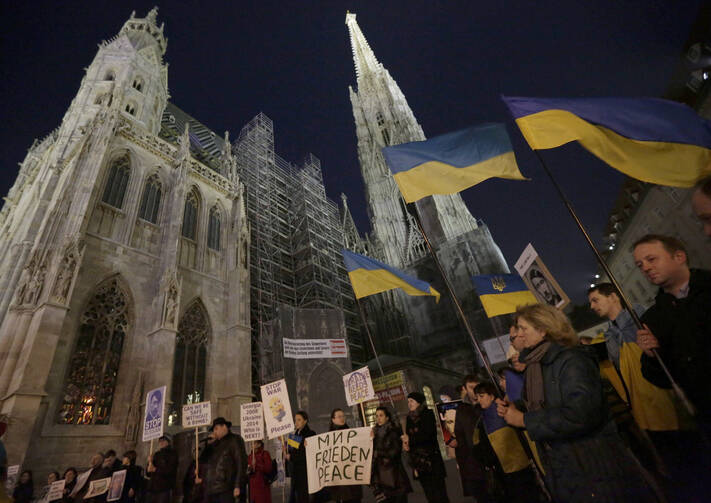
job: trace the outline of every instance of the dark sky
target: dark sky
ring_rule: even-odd
[[[579,301],[597,268],[593,257],[499,98],[499,94],[530,96],[658,96],[664,93],[701,2],[688,1],[622,0],[534,2],[529,0],[492,2],[381,1],[261,2],[172,2],[160,5],[159,22],[165,21],[168,40],[169,86],[173,102],[220,134],[228,129],[234,138],[244,124],[261,110],[275,121],[277,153],[290,161],[299,161],[310,151],[322,160],[326,189],[334,201],[344,191],[361,231],[369,230],[356,149],[356,139],[347,86],[356,84],[345,18],[346,10],[352,10],[376,55],[395,78],[428,137],[481,122],[506,121],[521,170],[532,182],[491,180],[463,193],[471,212],[488,224],[511,266],[530,241],[570,296]],[[4,2],[0,10],[2,30],[0,52],[1,77],[0,146],[4,167],[0,175],[0,194],[6,194],[33,139],[45,135],[58,126],[100,41],[116,35],[133,8],[141,18],[156,2]],[[601,234],[623,177],[574,144],[542,153],[595,239]]]

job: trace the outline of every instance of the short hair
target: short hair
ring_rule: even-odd
[[[301,410],[300,410],[296,412],[295,415],[300,415],[307,423],[309,419],[309,418],[307,413],[305,411]]]
[[[607,297],[613,294],[620,296],[617,290],[612,283],[605,282],[601,283],[595,285],[588,289],[587,293],[588,295],[592,293],[597,292]]]
[[[684,244],[682,241],[676,238],[669,236],[657,234],[646,234],[634,242],[632,249],[633,251],[638,245],[657,242],[661,243],[664,248],[669,254],[673,254],[679,251],[683,252],[688,259],[688,253]]]
[[[492,383],[488,382],[482,382],[475,387],[474,392],[476,394],[488,394],[494,396],[498,395],[495,387]]]
[[[70,471],[74,473],[75,477],[75,479],[78,474],[78,472],[76,468],[74,467],[68,467],[64,472],[63,477],[61,478],[66,479],[67,472],[71,472]]]
[[[115,450],[111,449],[110,449],[106,451],[105,456],[105,457],[109,457],[114,456],[114,457],[117,455]]]
[[[706,196],[711,198],[711,176],[710,176],[703,179],[696,184],[695,190],[698,190]]]
[[[59,480],[60,480],[60,475],[57,471],[53,471],[48,475],[55,475],[56,479]]]
[[[480,371],[476,371],[475,373],[466,375],[463,380],[463,384],[466,388],[466,384],[471,383],[480,383],[484,381],[488,380],[488,377]]]
[[[137,458],[137,454],[135,450],[128,450],[130,451],[126,451],[123,455],[124,458],[128,458],[131,465],[135,464]]]
[[[524,319],[528,322],[536,329],[545,332],[545,338],[564,346],[574,346],[579,344],[579,339],[568,318],[563,312],[547,304],[536,304],[519,307],[516,312],[518,316]]]

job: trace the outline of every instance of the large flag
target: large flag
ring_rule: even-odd
[[[522,470],[529,466],[529,462],[528,457],[521,444],[515,430],[506,423],[503,418],[498,415],[496,408],[493,404],[489,407],[482,410],[482,416],[484,427],[492,447],[500,463],[502,470],[506,473],[511,473]]]
[[[533,293],[529,290],[524,282],[518,274],[499,274],[497,275],[480,275],[472,277],[473,282],[486,313],[489,318],[500,315],[515,312],[518,306],[533,304],[538,302]]]
[[[400,271],[374,259],[345,250],[342,250],[345,265],[357,299],[393,289],[400,288],[409,295],[416,296],[430,295],[435,296],[438,303],[440,296],[439,292],[425,282],[407,275]]]
[[[437,136],[424,141],[407,143],[383,148],[383,154],[406,202],[410,203],[431,195],[454,194],[490,178],[495,177],[522,180],[526,179],[519,171],[508,134],[504,125],[497,123],[489,123]]]
[[[667,100],[652,98],[562,98],[558,99],[515,97],[502,97],[512,114],[524,137],[532,149],[550,149],[575,141],[612,167],[636,179],[663,185],[689,187],[711,173],[711,121],[704,119],[688,106]]]

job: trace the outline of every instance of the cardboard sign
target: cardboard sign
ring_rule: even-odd
[[[207,401],[198,403],[184,405],[182,408],[182,426],[185,428],[192,428],[201,426],[210,425],[212,421],[211,414],[211,403]]]
[[[298,359],[344,358],[348,358],[348,354],[345,339],[297,339],[283,338],[283,349],[285,358]]]
[[[154,389],[148,392],[146,396],[146,400],[143,427],[143,432],[142,441],[148,441],[160,438],[163,434],[163,421],[166,386]]]
[[[286,434],[294,430],[293,418],[286,384],[285,380],[283,379],[261,386],[261,393],[267,436],[270,439]]]
[[[106,502],[117,501],[121,498],[126,478],[127,470],[123,469],[113,473],[111,478],[109,490]]]
[[[71,498],[75,497],[83,488],[85,486],[88,479],[91,474],[92,469],[90,469],[82,473],[77,476],[77,481],[73,489],[70,494]]]
[[[60,499],[62,499],[66,481],[64,479],[53,482],[50,486],[46,498],[47,501],[54,501]]]
[[[8,494],[11,495],[18,481],[19,475],[20,465],[11,465],[13,466],[8,466],[7,471],[7,476],[5,484],[5,487]]]
[[[535,295],[539,302],[551,305],[559,309],[563,309],[570,301],[568,297],[545,265],[531,244],[529,243],[516,263],[514,267],[524,281],[528,288]]]
[[[371,437],[371,428],[365,427],[341,430],[337,430],[308,438],[306,444],[306,452],[308,487],[309,493],[312,494],[327,486],[358,485],[370,485],[373,450],[373,443]]]
[[[343,380],[346,398],[349,406],[357,405],[362,402],[376,398],[368,367],[364,367],[343,376]]]
[[[98,496],[107,492],[109,488],[111,480],[111,476],[106,478],[104,478],[90,481],[88,490],[83,499],[89,499],[93,497]]]
[[[241,435],[245,441],[250,441],[263,440],[264,436],[264,417],[262,405],[262,402],[254,402],[250,403],[242,403],[240,409],[240,427]]]

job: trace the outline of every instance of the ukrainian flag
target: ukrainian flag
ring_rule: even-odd
[[[291,433],[288,435],[287,442],[288,446],[293,448],[294,449],[298,449],[301,444],[303,440],[303,437],[295,434],[296,433]]]
[[[515,312],[518,306],[539,303],[532,292],[530,292],[524,282],[518,274],[499,274],[497,275],[483,275],[473,276],[474,285],[484,308],[489,318],[500,315]]]
[[[503,418],[498,415],[496,407],[493,405],[482,411],[483,424],[491,445],[498,459],[504,473],[513,473],[524,469],[529,466],[529,460],[523,448],[515,430],[506,423]]]
[[[409,276],[400,271],[374,259],[343,249],[342,252],[345,264],[356,298],[361,298],[393,289],[399,288],[409,295],[416,296],[433,295],[439,302],[440,294],[426,282]]]
[[[631,177],[647,182],[671,186],[690,187],[711,173],[711,121],[702,118],[691,108],[679,103],[655,98],[599,98],[559,99],[512,97],[502,97],[512,114],[524,137],[532,149],[550,149],[575,141],[612,167]]]
[[[406,202],[410,203],[435,194],[441,195],[457,193],[492,177],[525,180],[518,168],[508,134],[504,125],[497,123],[489,123],[434,137],[424,141],[407,143],[383,148],[383,154]]]

